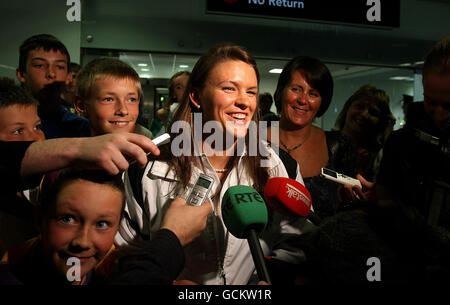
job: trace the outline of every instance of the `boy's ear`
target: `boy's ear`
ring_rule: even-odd
[[[16,71],[16,76],[18,80],[22,83],[25,83],[26,81],[25,76],[24,78],[24,73],[17,68]]]
[[[192,104],[193,104],[195,108],[199,109],[200,107],[198,91],[197,90],[193,90],[193,91],[189,93],[189,99]]]
[[[83,116],[87,115],[87,108],[85,104],[81,99],[79,96],[75,96],[73,103],[74,107],[78,113],[82,114]]]

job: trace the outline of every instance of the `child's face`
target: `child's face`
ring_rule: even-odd
[[[66,82],[68,77],[68,67],[67,56],[59,51],[46,51],[42,48],[31,50],[28,54],[26,63],[25,72],[17,72],[17,76],[20,82],[25,84],[25,85],[34,95],[46,85],[56,82]]]
[[[67,272],[74,264],[67,266],[67,262],[70,257],[77,257],[80,261],[81,284],[84,282],[86,274],[96,266],[106,254],[111,247],[119,225],[122,208],[122,192],[108,185],[99,184],[79,179],[70,182],[64,186],[57,196],[56,203],[45,217],[43,221],[42,238],[45,252],[62,276],[66,276]]]
[[[35,105],[26,105],[14,104],[12,105],[0,108],[0,140],[5,141],[37,141],[45,139],[44,134],[41,129],[41,121],[37,114],[37,110]]]
[[[79,101],[83,104],[80,110],[89,119],[91,126],[91,135],[94,136],[109,133],[134,132],[136,121],[139,114],[139,96],[135,81],[128,78],[114,78],[110,77],[102,79],[96,81],[94,85],[89,98],[85,101]]]

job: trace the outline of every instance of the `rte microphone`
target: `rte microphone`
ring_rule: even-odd
[[[259,241],[258,236],[266,227],[268,220],[268,212],[264,201],[261,195],[255,190],[248,186],[239,185],[230,187],[225,193],[222,202],[222,217],[226,227],[231,234],[237,238],[242,239],[247,239],[259,279],[271,285],[271,282],[267,267],[265,263],[264,256]]]
[[[293,216],[293,214],[303,217],[307,217],[313,224],[318,225],[320,224],[321,220],[311,209],[312,202],[311,195],[304,185],[297,181],[289,178],[281,177],[273,177],[268,180],[264,190],[264,198],[270,208],[281,214],[289,216]]]

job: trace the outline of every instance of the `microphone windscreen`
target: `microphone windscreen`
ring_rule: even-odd
[[[264,190],[264,197],[267,204],[270,208],[284,215],[292,216],[292,213],[303,217],[307,217],[310,211],[312,202],[310,193],[303,184],[295,180],[283,177],[273,177],[268,180]]]
[[[237,238],[247,238],[247,232],[249,229],[253,229],[258,233],[262,232],[267,224],[268,220],[268,212],[263,198],[256,190],[248,186],[239,185],[230,187],[225,193],[222,202],[222,217],[225,225],[231,234]]]

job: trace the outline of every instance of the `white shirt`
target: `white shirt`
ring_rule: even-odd
[[[186,265],[178,279],[191,280],[200,284],[221,284],[244,285],[248,283],[255,270],[255,268],[247,240],[236,238],[228,232],[223,222],[221,214],[221,204],[224,193],[229,187],[237,185],[253,185],[250,176],[246,173],[243,163],[246,159],[242,155],[237,165],[230,172],[223,184],[215,211],[208,216],[207,227],[197,239],[185,247]],[[127,176],[125,175],[125,185],[127,197],[125,211],[138,224],[140,231],[144,226],[143,213],[148,213],[150,220],[150,235],[160,229],[165,209],[177,197],[186,197],[201,172],[214,178],[214,184],[209,194],[215,194],[221,186],[219,178],[206,156],[198,156],[206,171],[194,165],[188,188],[183,190],[176,194],[174,192],[179,181],[175,176],[175,172],[171,170],[167,173],[168,167],[167,163],[159,161],[150,162],[146,167],[142,181],[145,212],[140,207],[132,196],[133,193]],[[288,219],[274,212],[274,217],[269,221],[270,225],[260,239],[260,244],[265,255],[275,256],[279,259],[293,263],[298,263],[304,259],[303,251],[297,249],[283,249],[272,250],[283,242],[286,233],[295,234],[301,234],[303,228],[307,221],[303,218]],[[270,154],[269,159],[269,177],[289,177],[282,162],[272,149],[268,148]],[[121,244],[131,243],[137,234],[125,217],[121,223],[119,231],[116,237],[116,243]],[[303,184],[303,179],[298,171],[296,180]]]

